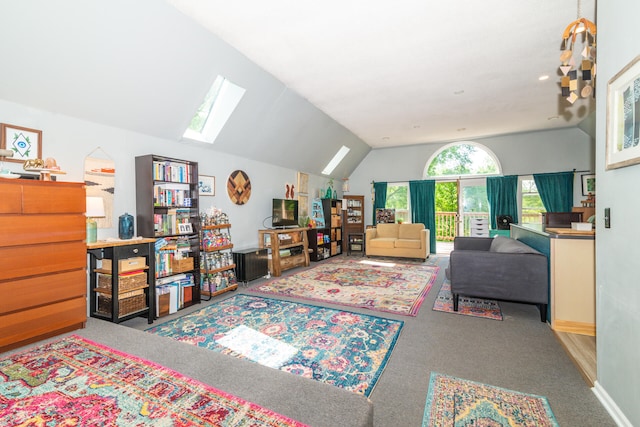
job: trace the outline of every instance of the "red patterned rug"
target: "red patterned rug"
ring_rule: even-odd
[[[156,364],[74,335],[0,359],[0,426],[150,426],[305,426],[298,422],[199,382]]]
[[[294,274],[273,280],[267,283],[254,287],[251,291],[278,296],[295,297],[308,300],[368,309],[402,315],[415,316],[437,276],[440,267],[428,265],[404,264],[366,260],[338,260],[323,263],[316,267]]]
[[[446,280],[442,285],[434,303],[433,310],[451,313],[498,320],[503,320],[501,309],[497,301],[485,299],[460,296],[459,301],[458,311],[453,311],[453,297],[451,291],[450,283]]]

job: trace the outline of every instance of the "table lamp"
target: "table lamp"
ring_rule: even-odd
[[[105,217],[104,201],[102,197],[86,197],[86,214],[87,219],[86,224],[86,243],[95,243],[97,240],[97,223],[94,218],[101,217]]]

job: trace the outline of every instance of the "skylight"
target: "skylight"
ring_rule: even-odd
[[[183,137],[193,140],[209,143],[213,143],[237,106],[246,91],[245,89],[232,83],[227,79],[221,76],[217,76],[206,96],[202,104],[197,111]]]
[[[323,170],[322,174],[326,175],[330,175],[337,166],[340,163],[350,150],[347,146],[342,146],[332,159]]]

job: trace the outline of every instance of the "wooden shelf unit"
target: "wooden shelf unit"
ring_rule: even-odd
[[[136,176],[136,221],[138,235],[156,239],[155,250],[155,266],[156,302],[162,315],[166,314],[166,300],[177,301],[178,310],[200,302],[200,228],[198,178],[198,163],[194,162],[150,154],[135,158]],[[178,294],[175,299],[164,296],[173,292],[171,287],[176,287]],[[185,223],[191,225],[187,230],[181,229]]]
[[[0,181],[0,217],[4,226],[0,230],[0,353],[5,351],[85,326],[87,315],[86,299],[87,295],[86,254],[86,218],[84,214],[86,207],[85,188],[84,183],[16,179]]]
[[[207,301],[216,296],[229,291],[233,291],[237,289],[238,285],[234,270],[236,266],[233,260],[231,237],[230,232],[231,224],[225,224],[209,225],[201,227],[201,281],[200,285],[201,289],[201,295],[205,295],[209,297]]]
[[[155,319],[155,291],[154,264],[155,260],[154,247],[155,239],[151,238],[144,239],[109,241],[103,241],[87,244],[87,251],[90,256],[89,264],[90,312],[91,317],[108,320],[114,323],[119,323],[140,316],[146,316],[150,325]],[[124,272],[120,270],[120,263],[130,259],[135,259],[139,257],[144,258],[144,265],[137,267],[131,271],[143,271],[146,275],[144,282],[132,287],[120,288],[120,281],[125,280],[130,271]],[[110,275],[110,287],[103,287],[99,282],[99,274]],[[111,265],[105,268],[105,260],[109,260]],[[102,266],[97,266],[99,260]]]
[[[330,242],[331,233],[329,228],[311,228],[307,230],[307,235],[310,260],[315,262],[324,260],[330,257],[331,247],[331,240]]]
[[[309,256],[307,233],[307,228],[292,228],[288,229],[271,229],[259,230],[259,249],[266,248],[270,251],[268,263],[270,274],[276,277],[281,276],[283,271],[297,267],[304,266],[309,266],[310,261]]]
[[[322,199],[323,209],[324,212],[325,228],[329,229],[330,241],[329,250],[330,248],[330,257],[342,254],[344,248],[342,226],[342,200],[334,199]]]
[[[343,246],[349,254],[353,249],[350,245],[350,235],[364,235],[364,195],[344,195],[342,201],[346,208],[344,212],[343,225]],[[362,249],[364,252],[364,242],[362,245]]]

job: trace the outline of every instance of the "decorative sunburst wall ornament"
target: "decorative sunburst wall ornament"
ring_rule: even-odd
[[[561,83],[562,96],[566,98],[568,102],[572,104],[580,97],[586,98],[595,93],[594,89],[595,85],[596,65],[595,59],[596,51],[596,25],[592,22],[584,18],[580,18],[581,13],[580,0],[578,0],[578,19],[569,24],[566,28],[563,34],[563,50],[560,56],[561,63],[560,70],[562,72]],[[574,51],[581,48],[578,62],[574,56]],[[581,90],[579,87],[579,78],[583,82]]]

